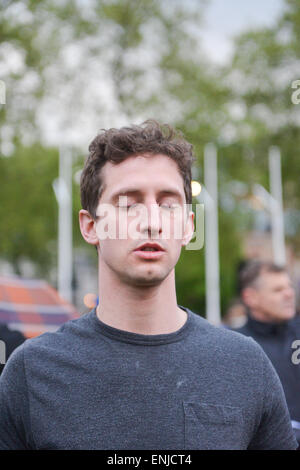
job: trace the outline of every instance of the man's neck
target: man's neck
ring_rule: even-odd
[[[121,330],[148,335],[166,334],[174,332],[181,328],[187,320],[187,313],[178,307],[176,297],[174,270],[160,285],[148,287],[132,286],[123,283],[116,280],[101,278],[99,285],[99,304],[97,308],[97,315],[100,320],[108,325]]]

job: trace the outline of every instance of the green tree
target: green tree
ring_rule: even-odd
[[[293,210],[295,230],[292,234],[288,229],[289,240],[298,254],[300,247],[298,234],[300,227],[300,218],[298,213],[300,198],[300,190],[297,177],[300,167],[298,152],[300,141],[299,127],[300,123],[300,105],[293,104],[292,97],[293,92],[292,83],[300,78],[299,73],[299,63],[300,53],[299,49],[300,5],[297,0],[286,0],[283,13],[272,27],[246,32],[236,38],[234,56],[226,71],[226,80],[232,87],[234,98],[233,102],[240,108],[241,116],[232,123],[234,127],[235,139],[226,149],[227,158],[226,164],[234,179],[240,179],[261,183],[268,189],[269,185],[268,164],[268,150],[271,145],[276,145],[280,148],[282,156],[282,166],[284,206],[286,210]],[[235,151],[239,146],[240,152]]]
[[[46,149],[37,144],[31,147],[19,147],[13,156],[8,158],[0,157],[0,198],[2,202],[0,206],[0,229],[1,233],[0,242],[0,250],[1,256],[11,262],[16,272],[20,274],[20,263],[24,260],[28,259],[35,262],[41,275],[49,274],[49,268],[53,263],[53,250],[56,251],[55,240],[57,229],[57,206],[52,186],[53,180],[57,177],[58,159],[57,151],[52,149]]]

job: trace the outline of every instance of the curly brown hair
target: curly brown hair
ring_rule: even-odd
[[[103,190],[103,181],[101,178],[101,170],[107,161],[117,164],[129,157],[146,154],[152,155],[161,154],[168,156],[176,162],[180,173],[183,179],[185,195],[187,204],[192,204],[191,177],[191,170],[192,164],[195,159],[193,155],[193,146],[184,139],[181,134],[177,132],[170,126],[166,124],[162,125],[153,120],[149,120],[140,125],[134,125],[117,129],[113,128],[104,130],[96,136],[89,146],[89,154],[85,163],[81,176],[80,184],[81,202],[82,208],[88,211],[95,220],[96,218],[96,209]]]

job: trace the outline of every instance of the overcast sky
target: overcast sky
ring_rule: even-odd
[[[205,29],[201,35],[203,39],[203,46],[211,58],[220,63],[225,62],[230,57],[232,40],[232,36],[249,28],[272,25],[283,10],[284,0],[208,0],[204,18]]]

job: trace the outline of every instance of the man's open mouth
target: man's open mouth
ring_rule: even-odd
[[[162,247],[160,245],[156,244],[148,243],[146,243],[140,246],[135,250],[133,251],[147,251],[151,252],[164,251]]]
[[[144,247],[139,250],[144,251],[158,251],[158,249],[156,248],[146,247]]]
[[[137,254],[135,255],[142,260],[148,260],[148,261],[161,259],[160,258],[165,255],[165,251],[159,244],[155,243],[150,243],[148,242],[141,245],[133,251]]]

